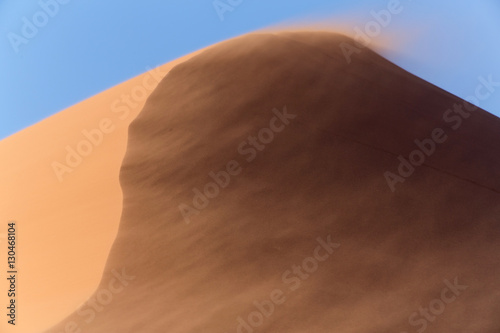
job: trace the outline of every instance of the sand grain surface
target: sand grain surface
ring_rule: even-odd
[[[338,44],[352,40],[330,33],[251,34],[216,46],[174,68],[151,95],[142,111],[130,126],[127,150],[119,176],[124,195],[120,226],[97,293],[92,298],[105,302],[96,313],[75,313],[47,333],[62,332],[68,323],[91,333],[106,332],[327,332],[358,333],[414,332],[425,327],[425,332],[499,332],[499,263],[500,120],[479,108],[456,130],[442,118],[444,113],[462,100],[402,70],[367,49],[347,65]],[[397,183],[395,192],[390,190],[383,173],[397,172],[399,154],[406,157],[417,148],[414,141],[428,139],[437,127],[448,137],[403,183]],[[232,171],[228,186],[209,187],[205,200],[194,195],[214,181],[210,173],[220,174],[221,170]],[[119,273],[123,287],[110,298],[104,297]],[[178,207],[197,209],[187,223]],[[418,313],[420,308],[434,307],[429,318]]]

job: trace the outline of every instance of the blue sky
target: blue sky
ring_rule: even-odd
[[[100,92],[146,71],[148,67],[154,67],[222,40],[267,27],[286,24],[301,25],[319,21],[328,26],[341,26],[349,32],[355,27],[363,28],[373,18],[371,12],[386,9],[390,0],[307,0],[220,0],[231,5],[232,10],[224,13],[222,22],[214,7],[213,0],[122,1],[70,0],[0,0],[0,140],[47,117]],[[500,3],[496,0],[471,1],[467,0],[400,0],[404,10],[392,18],[391,23],[374,38],[374,43],[391,40],[393,51],[379,50],[383,55],[409,71],[463,98],[474,93],[480,76],[500,81]],[[500,116],[500,87],[497,92],[479,105],[490,112]],[[31,31],[25,26],[35,23],[40,26]],[[52,5],[56,1],[62,2],[56,6]],[[42,4],[47,4],[45,11]]]

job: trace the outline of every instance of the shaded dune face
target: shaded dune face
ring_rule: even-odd
[[[128,146],[120,177],[125,198],[119,233],[111,252],[100,289],[107,288],[113,272],[124,270],[135,278],[88,323],[77,313],[65,321],[75,321],[87,332],[353,332],[477,332],[490,333],[499,332],[500,186],[500,120],[479,108],[456,130],[442,118],[445,111],[464,101],[404,71],[366,48],[348,65],[338,45],[343,42],[354,43],[345,37],[328,33],[250,34],[217,46],[174,68],[153,92],[142,112],[130,126]],[[383,174],[387,171],[398,174],[399,154],[407,158],[417,147],[414,141],[428,139],[435,128],[441,128],[447,137],[404,182],[396,184],[392,192]],[[210,197],[193,202],[196,188],[202,192],[217,173],[222,185],[208,186]],[[184,218],[180,208],[189,206],[196,213]],[[249,135],[259,140],[252,152]],[[234,174],[219,173],[229,168]]]

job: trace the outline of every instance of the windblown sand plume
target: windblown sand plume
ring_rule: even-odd
[[[150,96],[143,110],[130,126],[127,150],[119,176],[124,196],[121,224],[100,285],[89,304],[47,332],[138,332],[271,333],[334,332],[351,333],[424,332],[498,333],[500,329],[500,222],[500,120],[405,71],[365,48],[348,65],[338,45],[354,41],[333,33],[305,33],[251,34],[213,47],[172,69]]]

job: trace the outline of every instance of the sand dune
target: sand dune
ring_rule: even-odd
[[[3,319],[0,323],[0,332],[39,332],[52,326],[71,313],[88,298],[98,285],[112,243],[116,235],[122,208],[122,194],[118,179],[119,169],[125,152],[128,126],[142,108],[148,96],[165,74],[174,66],[192,56],[190,55],[139,76],[61,112],[0,142],[2,189],[0,193],[1,234],[5,233],[7,220],[16,220],[18,225],[19,273],[18,309],[20,318],[15,328],[10,327]],[[2,279],[1,290],[7,290],[6,280]],[[0,254],[3,264],[6,253],[2,250]],[[6,295],[2,292],[1,300],[6,300]]]
[[[252,34],[216,46],[174,68],[152,93],[138,117],[131,123],[126,154],[119,174],[123,193],[123,210],[118,233],[111,250],[98,290],[84,307],[47,332],[307,332],[473,332],[494,333],[499,331],[499,200],[500,182],[499,119],[412,75],[365,48],[350,65],[346,63],[338,44],[353,41],[331,33]],[[458,125],[457,118],[442,118],[455,104],[470,116]]]

